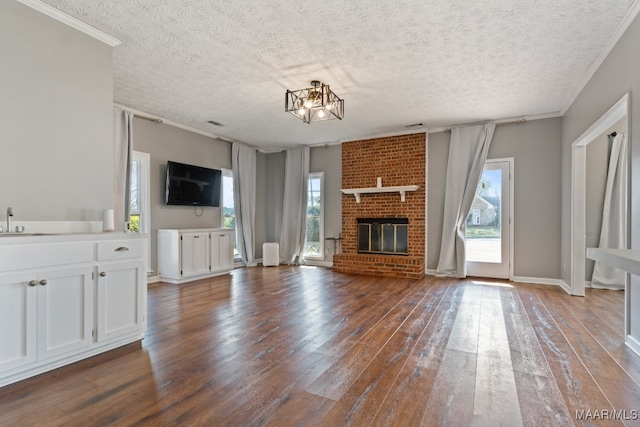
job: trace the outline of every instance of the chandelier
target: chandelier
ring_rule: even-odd
[[[330,88],[329,85],[326,85],[317,80],[312,80],[310,88],[293,91],[287,90],[285,98],[285,111],[289,112],[301,120],[305,123],[309,124],[313,121],[320,121],[334,119],[338,119],[342,120],[344,116],[344,100],[339,98]]]

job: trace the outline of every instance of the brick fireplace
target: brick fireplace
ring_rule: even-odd
[[[424,276],[425,268],[425,218],[426,134],[416,134],[388,137],[342,143],[342,189],[377,187],[377,177],[381,178],[383,187],[418,185],[418,191],[405,192],[406,202],[402,202],[399,192],[360,194],[360,204],[353,195],[342,194],[342,253],[334,256],[333,267],[335,271],[365,274],[401,277],[420,278]],[[384,229],[406,232],[406,251],[389,251],[370,246],[366,251],[362,251],[363,241],[358,252],[358,220],[374,218],[374,222],[366,220],[365,223],[379,223]],[[390,229],[389,224],[404,224],[406,221],[406,229],[396,226]]]

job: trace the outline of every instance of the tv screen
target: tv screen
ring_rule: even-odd
[[[173,205],[208,206],[219,207],[221,184],[221,171],[216,169],[212,169],[169,161],[168,160],[166,174],[166,204]]]

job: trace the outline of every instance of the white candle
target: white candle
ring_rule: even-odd
[[[114,210],[112,209],[104,209],[103,214],[103,231],[107,232],[111,232],[114,231]]]

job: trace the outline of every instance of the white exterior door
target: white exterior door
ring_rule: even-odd
[[[466,255],[467,275],[474,276],[509,279],[511,274],[511,264],[512,241],[511,237],[512,221],[512,178],[513,159],[502,159],[498,160],[487,160],[484,169],[469,216],[466,222]]]

